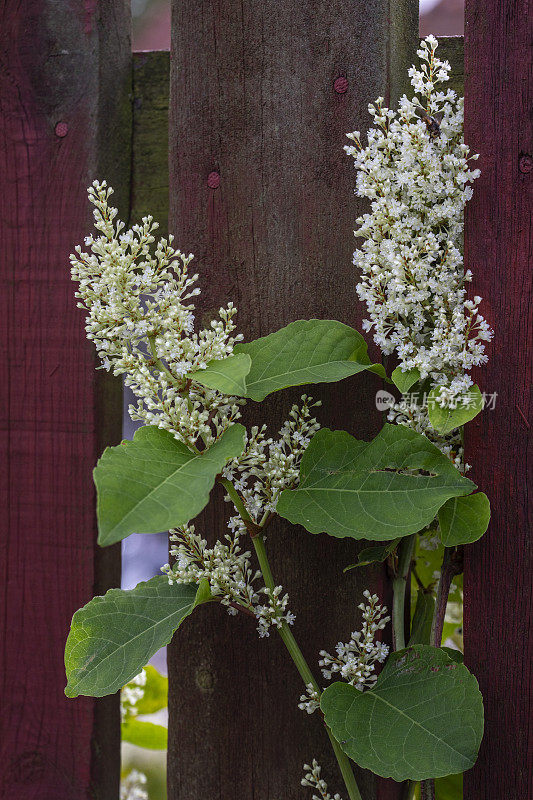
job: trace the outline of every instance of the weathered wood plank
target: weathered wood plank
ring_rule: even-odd
[[[89,180],[104,176],[118,188],[116,196],[124,213],[128,210],[131,127],[129,5],[122,0],[60,4],[51,0],[29,0],[24,4],[7,0],[0,11],[2,46],[0,137],[2,158],[0,205],[2,301],[1,334],[2,525],[1,582],[4,600],[2,617],[1,758],[0,797],[22,800],[95,797],[104,800],[117,799],[119,770],[119,719],[117,698],[97,702],[87,699],[67,700],[64,695],[63,649],[72,613],[95,593],[120,580],[120,551],[97,552],[92,467],[101,448],[121,436],[121,389],[94,371],[94,351],[84,338],[82,313],[76,308],[69,273],[68,254],[92,225],[85,192]]]
[[[527,482],[531,474],[532,376],[531,346],[533,325],[532,240],[531,212],[532,208],[533,148],[531,120],[532,90],[531,28],[527,0],[487,3],[477,0],[467,0],[465,40],[465,133],[472,150],[480,154],[481,177],[474,185],[474,198],[467,208],[465,239],[465,263],[476,275],[471,291],[484,297],[484,311],[496,334],[488,349],[489,361],[476,376],[484,391],[497,394],[495,407],[467,426],[467,460],[473,464],[473,478],[491,499],[492,521],[487,534],[476,544],[465,549],[465,661],[478,678],[484,696],[486,715],[485,735],[477,764],[465,777],[465,799],[532,797],[533,789],[530,689],[532,680],[531,641],[532,574],[531,521]]]
[[[143,216],[150,214],[160,223],[160,235],[166,236],[168,229],[168,204],[169,200],[168,183],[168,125],[170,53],[166,51],[133,53],[133,138],[131,218],[132,222],[138,222]]]
[[[461,36],[452,36],[448,37],[439,37],[438,57],[449,61],[451,66],[450,80],[447,85],[455,91],[460,96],[464,96],[464,38]]]
[[[363,207],[351,192],[356,180],[350,161],[342,154],[346,131],[369,126],[368,101],[379,95],[396,97],[401,88],[394,76],[405,75],[417,42],[418,5],[410,0],[393,4],[318,0],[303,5],[293,0],[247,4],[231,0],[193,4],[173,2],[170,125],[170,228],[182,250],[195,252],[202,285],[201,312],[206,318],[230,298],[237,303],[240,326],[249,339],[269,332],[299,317],[333,317],[360,328],[363,311],[357,301],[351,257],[353,223]],[[190,800],[212,796],[274,800],[301,798],[302,763],[317,757],[333,790],[340,790],[338,773],[318,716],[309,718],[296,708],[302,685],[276,636],[259,642],[252,622],[228,617],[220,609],[204,608],[184,625],[170,650],[169,799]],[[355,545],[292,529],[278,520],[269,529],[268,544],[276,577],[289,593],[297,618],[295,633],[315,670],[319,648],[331,648],[357,625],[357,605],[368,582],[387,597],[384,572],[342,574],[342,568],[353,560]],[[312,392],[325,402],[321,416],[332,426],[370,437],[381,425],[373,398],[379,383],[368,377]],[[268,402],[264,409],[248,408],[247,419],[266,420],[274,431],[300,392],[287,392]],[[208,536],[224,534],[220,505],[203,516],[201,526]],[[365,799],[397,795],[398,787],[376,788],[369,775],[362,777]],[[333,86],[339,77],[347,78],[347,92],[337,92]],[[207,181],[216,172],[221,181]]]

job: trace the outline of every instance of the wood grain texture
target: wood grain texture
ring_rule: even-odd
[[[239,308],[239,325],[248,339],[264,335],[300,317],[335,318],[359,328],[364,314],[357,300],[352,259],[354,222],[364,205],[354,197],[355,174],[342,149],[347,131],[369,127],[367,103],[379,95],[395,98],[402,87],[391,76],[405,75],[417,42],[417,4],[321,1],[304,4],[291,0],[246,4],[232,0],[192,4],[175,1],[173,10],[170,123],[170,228],[182,250],[195,252],[202,289],[199,318],[208,319],[231,298]],[[301,797],[302,763],[318,758],[332,790],[342,792],[338,772],[318,715],[309,717],[296,708],[303,686],[276,635],[260,642],[251,620],[228,617],[221,609],[205,607],[186,622],[169,650],[170,710],[168,791],[170,800],[194,800],[205,797],[293,800]],[[385,576],[379,569],[342,574],[343,567],[355,560],[356,544],[312,535],[276,520],[269,528],[267,544],[276,580],[288,590],[296,617],[295,634],[314,668],[320,647],[330,649],[359,623],[357,608],[363,589],[370,584],[388,600]],[[361,438],[373,436],[382,424],[373,400],[380,383],[371,376],[359,377],[311,391],[325,403],[319,417],[334,428],[346,428]],[[250,402],[245,421],[266,421],[274,432],[302,391],[282,392],[260,408]],[[365,799],[398,798],[398,786],[360,776]],[[223,535],[221,496],[198,525],[208,538]],[[343,94],[335,93],[334,80],[346,76],[349,89]],[[211,172],[221,175],[218,189],[207,186]]]
[[[467,0],[465,42],[465,137],[473,152],[480,153],[481,178],[474,183],[474,198],[467,206],[465,241],[465,263],[474,272],[473,293],[483,296],[482,310],[495,330],[495,338],[487,350],[489,361],[475,376],[483,391],[498,393],[495,410],[488,410],[466,427],[467,461],[474,465],[471,476],[490,497],[493,518],[488,531],[480,541],[465,549],[465,662],[478,678],[485,703],[486,719],[485,734],[477,765],[465,775],[465,800],[533,797],[531,745],[531,617],[532,599],[531,516],[527,482],[531,475],[531,428],[533,424],[531,347],[532,341],[532,211],[533,146],[530,116],[532,101],[531,27],[527,0],[499,0],[488,5],[480,0]]]
[[[72,613],[95,593],[120,580],[119,552],[96,553],[95,499],[90,472],[103,445],[121,437],[120,387],[96,374],[92,347],[84,340],[83,315],[75,306],[67,256],[92,225],[85,192],[89,181],[104,176],[118,187],[117,198],[123,210],[128,210],[131,126],[129,93],[131,78],[128,4],[124,0],[58,3],[51,0],[29,0],[24,4],[7,0],[0,9],[0,147],[2,192],[0,198],[2,306],[1,365],[2,508],[1,565],[2,604],[0,646],[2,651],[0,797],[12,800],[81,800],[89,797],[114,800],[118,797],[119,755],[119,717],[116,697],[99,703],[85,698],[74,701],[64,698],[63,649]]]
[[[132,222],[139,222],[142,217],[149,214],[160,224],[159,235],[166,236],[168,231],[168,209],[169,199],[168,176],[168,128],[170,55],[168,51],[154,51],[133,53],[133,121],[131,218]]]

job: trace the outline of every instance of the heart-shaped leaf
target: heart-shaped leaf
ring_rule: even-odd
[[[490,504],[486,495],[482,492],[462,497],[452,498],[443,505],[438,513],[441,540],[446,547],[450,547],[477,541],[486,532],[490,519]]]
[[[94,471],[94,478],[98,494],[97,511],[100,545],[110,545],[133,533],[156,533],[184,524],[199,514],[207,503],[215,478],[229,459],[239,456],[243,452],[245,429],[241,424],[230,426],[213,446],[200,454],[194,453],[167,431],[151,426],[144,426],[137,430],[132,441],[124,441],[119,445],[105,450]]]
[[[380,364],[371,364],[364,339],[357,331],[335,320],[298,320],[271,334],[251,342],[237,345],[234,349],[234,354],[248,354],[251,358],[251,368],[246,378],[246,396],[256,401],[262,401],[268,394],[290,386],[335,382],[364,370],[370,370],[385,378],[384,367]]]
[[[421,645],[391,654],[373,689],[362,692],[349,684],[334,683],[322,693],[321,706],[326,722],[346,753],[359,765],[383,777],[392,777],[395,781],[428,779],[465,771],[475,763],[483,732],[483,704],[477,681],[463,665],[452,660],[440,649]]]
[[[210,361],[204,370],[198,370],[186,376],[204,387],[214,389],[224,394],[242,397],[246,395],[246,377],[250,371],[251,365],[251,359],[249,355],[243,353],[233,355],[223,359]]]
[[[410,370],[403,371],[399,366],[391,373],[392,380],[397,387],[403,394],[409,391],[412,386],[420,380],[420,374],[419,370],[415,368]]]
[[[403,426],[387,424],[371,443],[357,440],[345,432],[322,429],[313,438],[302,459],[299,485],[296,489],[282,491],[276,511],[294,524],[300,524],[312,533],[326,532],[333,536],[386,541],[412,534],[431,523],[441,506],[451,497],[469,494],[476,485],[459,473],[449,460],[425,437]]]
[[[444,435],[472,420],[475,417],[483,410],[483,398],[478,386],[474,385],[469,390],[466,398],[454,408],[446,406],[441,406],[437,399],[440,397],[440,387],[436,387],[428,394],[428,413],[431,424],[435,430]]]
[[[68,682],[64,693],[69,697],[84,695],[99,697],[115,693],[140,672],[157,650],[169,643],[174,632],[195,607],[198,587],[191,584],[169,585],[167,576],[157,576],[131,590],[111,589],[103,596],[97,596],[74,614],[65,649],[65,665]]]

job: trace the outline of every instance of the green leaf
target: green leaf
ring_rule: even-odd
[[[249,343],[239,344],[234,348],[234,354],[249,354],[252,364],[246,379],[246,396],[256,401],[262,401],[268,394],[290,386],[334,382],[368,369],[385,378],[385,371],[381,364],[371,364],[364,339],[359,333],[348,326],[333,320],[298,320],[271,334]]]
[[[464,656],[462,652],[456,649],[450,647],[442,646],[440,649],[447,654],[450,659],[455,662],[460,664],[464,663]]]
[[[209,582],[207,578],[202,578],[199,583],[198,586],[194,604],[194,607],[210,601],[214,599],[214,597],[211,591]]]
[[[97,596],[74,614],[65,649],[65,664],[68,683],[64,693],[69,697],[84,695],[99,697],[116,692],[140,672],[157,650],[168,643],[176,629],[193,610],[197,593],[197,586],[192,584],[169,585],[167,576],[157,576],[131,590],[111,589],[103,596]]]
[[[425,437],[403,426],[387,424],[371,443],[356,440],[346,432],[322,429],[313,438],[302,459],[299,485],[296,489],[282,491],[276,511],[294,524],[300,524],[312,533],[326,532],[332,536],[387,541],[415,533],[431,523],[440,508],[449,498],[470,493],[475,486],[457,471],[450,461]]]
[[[251,365],[251,359],[249,355],[242,353],[218,360],[213,360],[208,363],[206,369],[190,373],[186,376],[202,386],[216,390],[224,394],[242,397],[246,395],[246,377],[250,371]]]
[[[417,593],[416,605],[411,627],[411,635],[409,641],[409,646],[420,644],[429,644],[432,623],[435,605],[435,599],[432,594],[423,592],[419,590]]]
[[[437,400],[440,395],[440,387],[436,387],[428,394],[428,413],[430,422],[434,429],[443,435],[449,433],[453,430],[469,422],[481,412],[483,408],[483,398],[478,386],[474,385],[469,389],[466,401],[458,404],[456,408],[442,407]]]
[[[111,545],[133,533],[155,533],[185,524],[200,513],[207,503],[216,477],[228,460],[241,454],[244,447],[245,428],[236,423],[230,427],[213,446],[200,454],[193,453],[169,432],[152,426],[144,426],[137,430],[132,441],[124,441],[119,445],[105,450],[93,473],[98,495],[97,511],[100,545]]]
[[[386,543],[385,545],[365,548],[360,551],[358,555],[358,561],[354,564],[347,566],[342,572],[346,572],[357,567],[366,566],[372,563],[377,563],[385,561],[394,551],[399,543],[400,539],[396,539],[391,542]]]
[[[146,683],[143,688],[144,695],[136,702],[135,707],[139,715],[151,714],[168,706],[168,678],[160,673],[151,664],[144,667],[147,676]]]
[[[148,722],[130,718],[121,724],[121,735],[122,741],[126,741],[139,747],[156,750],[166,750],[167,746],[168,732],[166,727]]]
[[[411,387],[420,380],[420,374],[419,370],[415,368],[410,370],[404,371],[398,366],[392,373],[392,381],[403,394],[408,392]]]
[[[321,706],[326,722],[346,753],[361,767],[383,777],[391,777],[396,781],[425,779],[444,776],[471,768],[475,762],[483,732],[483,704],[477,681],[464,666],[453,661],[440,649],[421,645],[391,654],[373,689],[363,692],[348,684],[334,683],[322,693]]]
[[[481,538],[486,531],[490,520],[490,503],[485,493],[476,493],[463,497],[450,499],[438,512],[441,542],[447,547],[474,542]]]

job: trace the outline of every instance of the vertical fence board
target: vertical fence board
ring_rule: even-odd
[[[169,200],[168,167],[169,156],[168,151],[169,68],[169,51],[154,51],[133,53],[133,126],[132,149],[131,200],[131,221],[137,223],[145,215],[152,215],[160,226],[158,234],[165,237],[168,231],[168,204]]]
[[[46,800],[94,798],[117,800],[119,761],[119,724],[117,698],[95,701],[85,698],[67,700],[64,695],[63,649],[72,613],[93,595],[120,580],[120,555],[117,549],[98,555],[91,471],[100,448],[121,436],[121,386],[94,371],[95,361],[91,346],[85,341],[82,315],[75,305],[69,273],[68,252],[85,236],[91,223],[85,192],[88,181],[104,176],[117,185],[119,206],[127,213],[129,200],[131,55],[129,29],[129,4],[124,0],[58,3],[51,0],[29,0],[24,4],[7,0],[0,10],[1,49],[0,90],[1,193],[0,204],[2,302],[1,369],[2,494],[1,579],[3,597],[1,621],[2,685],[0,692],[2,711],[0,796],[12,800]]]
[[[494,341],[488,348],[489,362],[476,375],[484,391],[497,394],[495,407],[467,426],[467,460],[474,465],[473,478],[491,499],[492,521],[487,534],[476,544],[465,549],[465,661],[478,678],[484,696],[486,720],[485,735],[477,764],[465,777],[465,799],[472,800],[531,797],[531,710],[529,698],[532,677],[530,652],[531,634],[532,567],[527,479],[530,474],[532,409],[531,384],[532,291],[531,274],[533,146],[530,118],[532,95],[531,31],[526,0],[497,1],[488,5],[480,0],[467,0],[465,42],[465,136],[473,151],[482,154],[478,163],[483,173],[474,186],[474,197],[467,209],[465,240],[465,263],[475,273],[473,291],[483,296],[486,315],[496,331]]]
[[[351,255],[353,222],[364,206],[352,194],[356,174],[342,150],[347,130],[369,127],[367,103],[379,95],[397,97],[399,74],[405,75],[417,42],[417,3],[368,3],[272,1],[248,4],[229,0],[196,4],[173,2],[170,120],[170,229],[182,250],[195,252],[203,292],[198,316],[206,320],[231,298],[239,309],[239,325],[248,339],[268,333],[299,317],[335,318],[359,328],[364,313],[357,301]],[[208,796],[284,800],[301,797],[302,763],[318,758],[333,791],[341,790],[337,770],[318,716],[309,718],[296,707],[302,686],[276,635],[260,642],[250,620],[229,617],[220,609],[206,607],[185,622],[170,649],[169,799],[190,800]],[[269,529],[267,542],[276,578],[289,593],[296,618],[295,633],[316,673],[318,649],[330,649],[358,623],[357,605],[368,583],[386,596],[386,578],[380,571],[341,573],[357,551],[354,543],[315,536],[277,521]],[[378,382],[361,376],[333,387],[313,389],[312,394],[325,402],[320,416],[333,428],[346,428],[362,438],[374,435],[381,423],[373,401]],[[278,394],[259,410],[250,403],[245,419],[267,422],[274,433],[300,391]],[[202,516],[200,526],[208,538],[224,535],[222,503]],[[368,774],[362,778],[365,798],[398,797],[397,788],[383,781],[377,790]],[[347,92],[335,92],[334,83],[339,76],[348,79]],[[207,185],[210,172],[221,177],[217,188]]]

